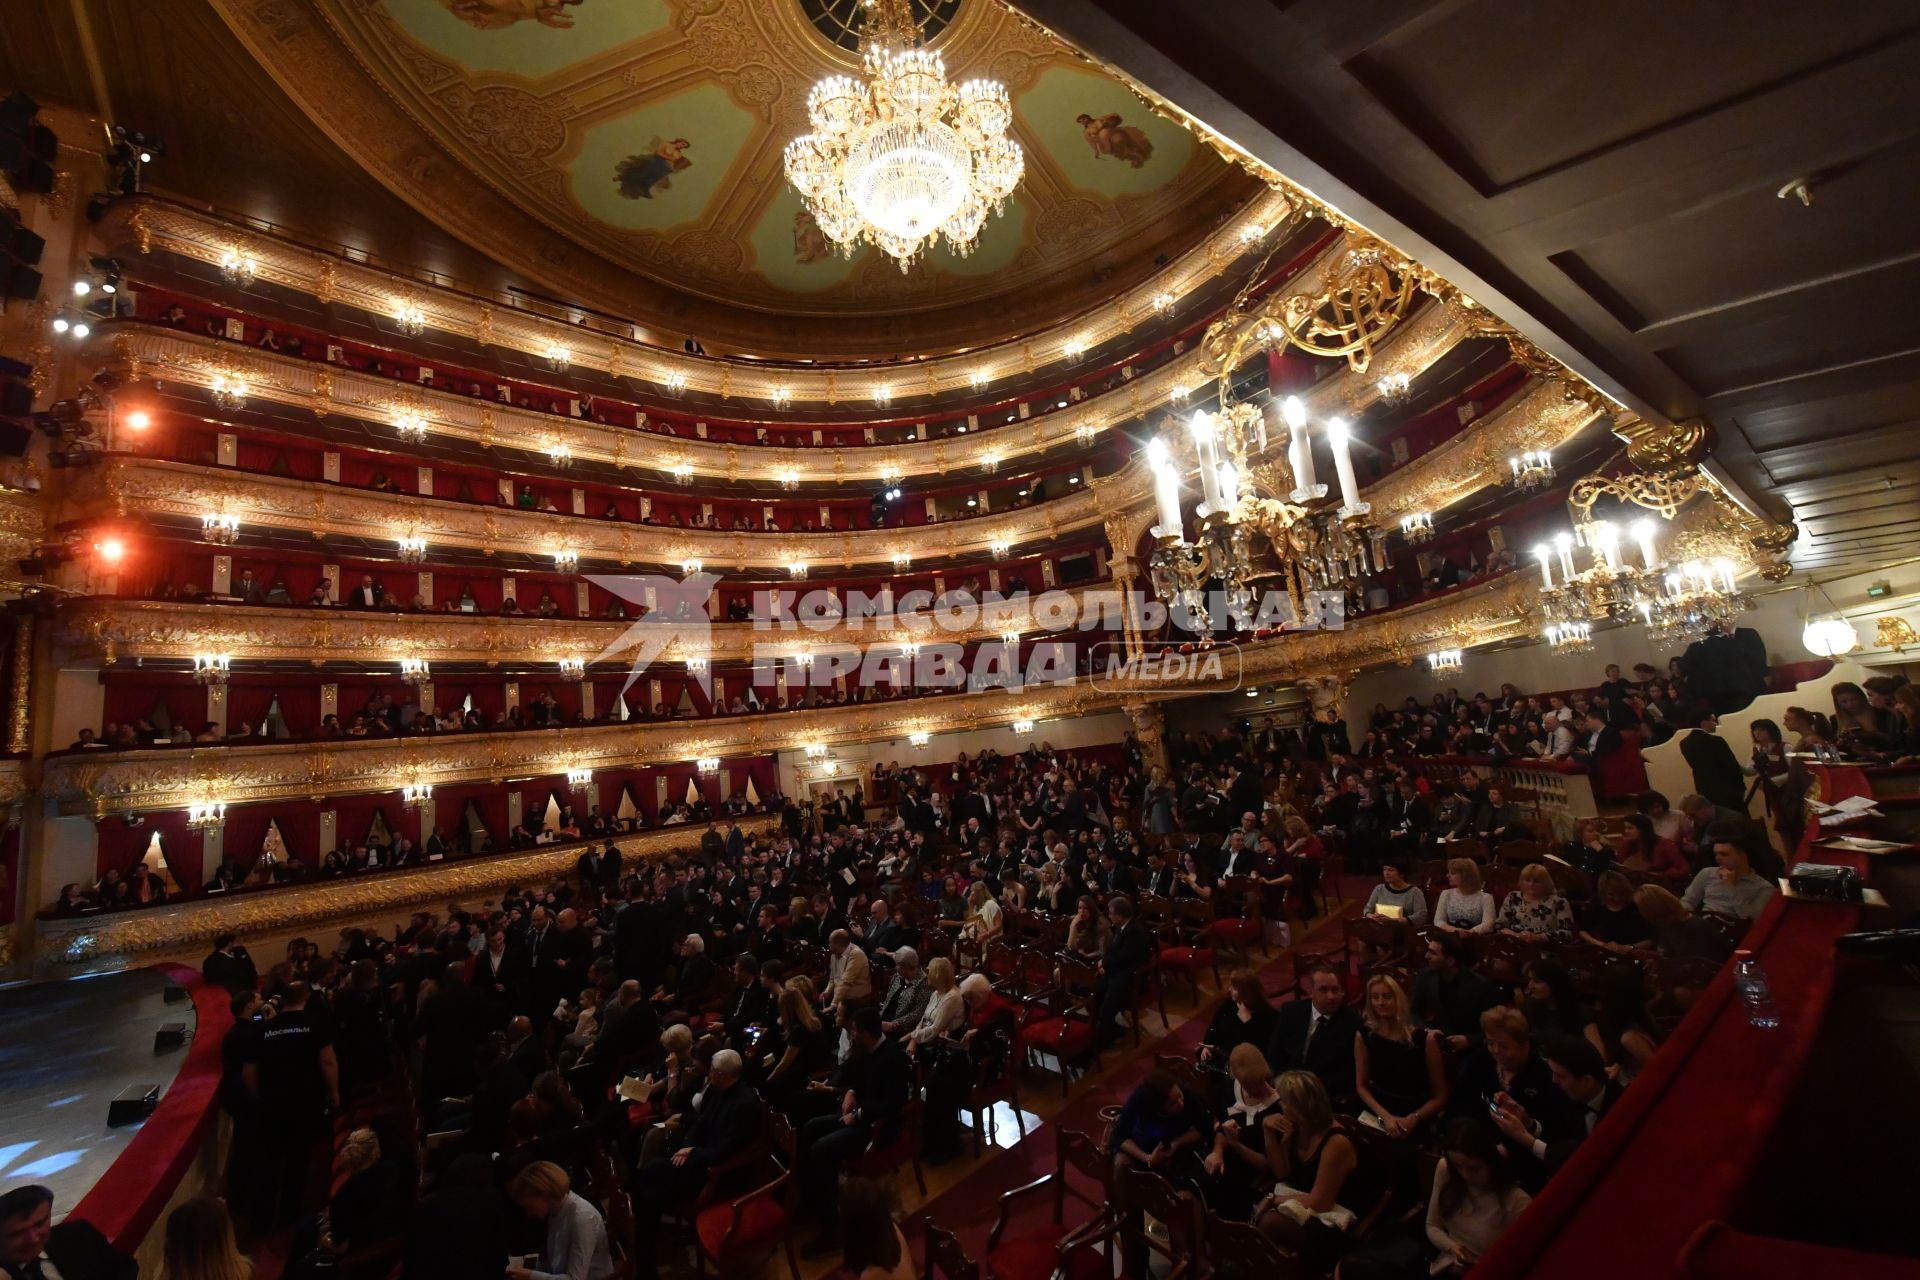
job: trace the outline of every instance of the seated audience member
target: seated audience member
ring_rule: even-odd
[[[1226,1060],[1240,1044],[1249,1044],[1263,1051],[1271,1040],[1278,1013],[1268,998],[1257,973],[1250,969],[1240,969],[1229,976],[1227,983],[1229,998],[1222,1002],[1211,1021],[1199,1049],[1200,1062],[1217,1064]]]
[[[1613,846],[1606,838],[1600,821],[1596,818],[1586,818],[1579,823],[1574,839],[1565,846],[1562,855],[1568,863],[1590,875],[1597,875],[1615,865],[1616,855]]]
[[[904,1039],[918,1024],[930,997],[928,980],[922,969],[917,951],[912,947],[900,946],[893,950],[894,974],[879,1006],[885,1034],[896,1039]]]
[[[1440,1043],[1414,1025],[1408,996],[1395,977],[1376,973],[1366,984],[1364,1027],[1354,1040],[1356,1091],[1367,1113],[1390,1138],[1411,1137],[1445,1108],[1448,1088]]]
[[[1502,903],[1497,925],[1501,931],[1562,941],[1570,939],[1576,926],[1569,904],[1557,890],[1546,865],[1531,862],[1521,870],[1518,890],[1508,894]]]
[[[1537,1053],[1548,1065],[1552,1086],[1551,1097],[1543,1101],[1550,1109],[1545,1115],[1510,1096],[1501,1098],[1492,1118],[1516,1164],[1523,1182],[1535,1188],[1560,1167],[1621,1097],[1625,1086],[1609,1078],[1600,1053],[1588,1041],[1578,1038],[1559,1038],[1547,1042]]]
[[[1282,1109],[1262,1121],[1269,1163],[1276,1183],[1272,1194],[1255,1207],[1255,1219],[1260,1228],[1284,1248],[1299,1255],[1314,1274],[1323,1273],[1332,1267],[1351,1242],[1348,1234],[1359,1217],[1370,1211],[1381,1190],[1379,1173],[1361,1165],[1359,1149],[1336,1117],[1323,1082],[1309,1071],[1288,1071],[1275,1082]]]
[[[1652,820],[1646,814],[1627,814],[1619,861],[1621,868],[1672,878],[1676,883],[1691,874],[1691,868],[1677,842],[1659,835]]]
[[[1453,1120],[1444,1127],[1425,1216],[1421,1229],[1377,1231],[1340,1263],[1339,1280],[1410,1280],[1414,1277],[1466,1274],[1531,1202],[1527,1192],[1518,1185],[1513,1165],[1490,1127],[1474,1121]]]
[[[1481,1017],[1482,1044],[1466,1053],[1456,1073],[1448,1104],[1448,1116],[1484,1122],[1499,1109],[1513,1103],[1539,1121],[1558,1123],[1560,1096],[1553,1086],[1551,1074],[1532,1042],[1531,1028],[1524,1014],[1510,1006],[1488,1009]]]
[[[1491,785],[1486,791],[1485,801],[1476,814],[1471,827],[1471,834],[1491,844],[1510,839],[1526,839],[1532,834],[1523,824],[1523,816],[1516,807],[1507,804],[1500,789]]]
[[[1682,901],[1670,891],[1658,885],[1644,884],[1635,889],[1633,899],[1635,907],[1650,928],[1657,951],[1676,958],[1691,957],[1724,961],[1732,954],[1734,943],[1724,930],[1710,920],[1690,912]]]
[[[1755,918],[1778,890],[1775,882],[1757,873],[1754,868],[1763,839],[1750,823],[1717,825],[1713,828],[1711,848],[1716,866],[1702,869],[1687,887],[1682,899],[1688,909],[1748,920]]]
[[[1631,1082],[1649,1062],[1658,1046],[1658,1034],[1647,1006],[1646,977],[1638,966],[1628,963],[1605,965],[1597,977],[1596,1017],[1584,1027],[1584,1037],[1600,1051],[1616,1080],[1623,1085]]]
[[[1339,968],[1323,960],[1309,964],[1305,977],[1308,998],[1282,1004],[1266,1059],[1282,1071],[1306,1071],[1318,1076],[1330,1096],[1344,1098],[1353,1094],[1355,1062],[1353,1047],[1355,1036],[1364,1029],[1360,1016],[1347,1004],[1344,976]]]
[[[1098,985],[1095,996],[1095,1030],[1099,1043],[1105,1045],[1120,1034],[1118,1018],[1133,1007],[1135,991],[1156,951],[1152,937],[1146,928],[1136,920],[1131,898],[1116,894],[1107,905],[1111,927],[1109,941],[1100,962]]]
[[[925,1157],[929,1163],[944,1163],[960,1154],[959,1109],[970,1088],[997,1078],[1009,1067],[1009,1046],[1016,1020],[1016,1008],[997,993],[985,973],[971,973],[958,984],[963,1010],[953,1030],[956,1039],[947,1040],[927,1082],[923,1127]]]
[[[1481,1038],[1481,1016],[1501,1000],[1493,984],[1470,967],[1466,941],[1458,936],[1436,935],[1427,939],[1426,966],[1416,978],[1412,995],[1414,1015],[1452,1053],[1463,1053]]]
[[[669,1155],[648,1160],[637,1169],[632,1188],[634,1203],[653,1207],[635,1215],[635,1272],[643,1280],[656,1274],[656,1238],[661,1209],[683,1205],[707,1186],[709,1172],[742,1152],[760,1135],[760,1099],[741,1082],[742,1062],[736,1051],[722,1050],[714,1054],[693,1120],[674,1139],[680,1146]]]
[[[803,1129],[796,1149],[802,1197],[814,1221],[822,1224],[821,1234],[807,1247],[811,1255],[837,1248],[838,1199],[841,1167],[871,1146],[885,1148],[899,1141],[913,1081],[912,1067],[900,1045],[883,1034],[877,1009],[865,1006],[852,1013],[850,1031],[854,1050],[845,1075],[849,1085],[834,1114],[813,1118]]]
[[[1117,1166],[1150,1169],[1179,1183],[1196,1177],[1202,1170],[1202,1155],[1214,1132],[1204,1101],[1189,1096],[1171,1073],[1157,1068],[1135,1087],[1122,1107],[1112,1132],[1111,1147]]]
[[[1402,920],[1413,926],[1425,925],[1427,918],[1427,904],[1423,890],[1408,881],[1404,865],[1389,857],[1381,866],[1382,883],[1374,886],[1365,905],[1363,915],[1383,915]]]
[[[42,1185],[25,1185],[0,1194],[0,1267],[17,1280],[41,1280],[56,1272],[62,1280],[134,1280],[140,1268],[134,1260],[112,1247],[98,1229],[83,1220],[69,1219],[53,1225],[53,1192]]]
[[[528,1217],[545,1224],[545,1240],[538,1268],[506,1267],[506,1280],[608,1280],[617,1273],[612,1261],[605,1224],[600,1211],[572,1189],[570,1176],[558,1165],[543,1161],[531,1164],[515,1175],[509,1187],[510,1196]]]
[[[1624,954],[1652,946],[1652,930],[1634,904],[1634,886],[1627,876],[1618,871],[1606,871],[1597,878],[1594,899],[1587,905],[1581,919],[1578,935],[1581,941]]]
[[[1562,1034],[1583,1035],[1591,1020],[1566,966],[1550,955],[1541,955],[1528,962],[1523,972],[1521,1009],[1536,1037]]]
[[[1273,1185],[1273,1172],[1267,1157],[1264,1123],[1268,1116],[1279,1114],[1282,1105],[1268,1064],[1258,1048],[1248,1043],[1235,1047],[1227,1059],[1232,1098],[1215,1129],[1212,1148],[1202,1162],[1209,1179],[1201,1184],[1208,1206],[1221,1216],[1238,1221],[1249,1220],[1254,1203]]]
[[[940,955],[927,963],[926,970],[929,993],[920,1017],[907,1036],[906,1047],[910,1055],[918,1056],[923,1049],[956,1032],[966,1015],[966,1002],[959,989],[952,960]]]
[[[1453,934],[1490,934],[1495,928],[1496,908],[1492,895],[1484,890],[1479,865],[1471,858],[1454,858],[1447,862],[1448,887],[1440,893],[1435,904],[1432,926],[1442,932]]]

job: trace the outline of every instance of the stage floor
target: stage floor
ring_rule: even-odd
[[[140,1129],[139,1123],[111,1129],[106,1124],[109,1102],[127,1086],[160,1085],[163,1098],[186,1054],[185,1047],[155,1056],[154,1034],[165,1021],[186,1022],[190,1044],[196,1017],[191,1000],[165,1003],[166,979],[147,969],[0,989],[0,1190],[34,1182],[53,1189],[56,1222],[74,1208]]]

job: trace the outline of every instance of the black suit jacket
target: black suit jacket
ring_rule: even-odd
[[[221,986],[235,993],[258,988],[258,976],[256,968],[245,948],[236,946],[232,955],[216,951],[210,953],[203,962],[202,969],[203,979],[208,983]]]
[[[1136,921],[1130,921],[1125,927],[1113,933],[1103,956],[1103,967],[1110,977],[1128,978],[1146,967],[1152,958],[1153,950],[1152,939],[1145,927]]]
[[[83,1221],[64,1221],[52,1229],[45,1252],[64,1280],[134,1280],[140,1268],[133,1259],[113,1248],[97,1228]]]
[[[858,939],[858,945],[870,954],[877,950],[891,951],[907,945],[910,940],[907,930],[896,920],[889,918],[885,923],[877,928],[870,923],[867,929]]]
[[[1355,1086],[1355,1037],[1363,1028],[1362,1020],[1351,1006],[1343,1006],[1324,1023],[1309,1047],[1307,1043],[1313,1006],[1309,1000],[1295,1000],[1282,1005],[1267,1056],[1276,1073],[1288,1070],[1307,1070],[1320,1077],[1334,1098],[1353,1093]]]
[[[708,1167],[723,1162],[744,1150],[758,1136],[762,1121],[762,1106],[759,1097],[744,1083],[737,1082],[723,1094],[709,1087],[689,1129],[684,1145],[692,1147],[700,1160]]]
[[[527,973],[525,953],[511,944],[504,949],[497,966],[490,951],[482,951],[476,956],[472,976],[473,985],[489,991],[497,984],[514,991],[524,982]]]
[[[901,1045],[891,1038],[882,1038],[873,1049],[849,1064],[849,1084],[856,1097],[862,1118],[871,1126],[873,1143],[885,1147],[898,1139],[900,1122],[913,1085],[913,1067]]]

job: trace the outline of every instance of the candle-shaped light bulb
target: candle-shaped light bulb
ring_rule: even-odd
[[[1572,553],[1573,539],[1571,533],[1563,531],[1555,537],[1555,543],[1564,579],[1570,584],[1575,575]]]
[[[1348,511],[1358,510],[1359,506],[1358,486],[1351,455],[1349,427],[1343,418],[1329,419],[1327,431],[1333,454],[1340,488],[1342,508]]]
[[[1539,562],[1543,580],[1542,589],[1549,591],[1553,589],[1553,581],[1551,565],[1552,557],[1551,549],[1545,544],[1539,544],[1533,549],[1533,553]]]
[[[1629,531],[1638,545],[1643,562],[1644,569],[1650,572],[1658,566],[1654,546],[1655,526],[1651,520],[1641,519],[1634,522]]]
[[[1288,449],[1289,461],[1294,474],[1295,486],[1292,496],[1295,501],[1303,502],[1311,499],[1317,486],[1306,408],[1298,397],[1288,396],[1283,403],[1281,411],[1290,433]]]
[[[1154,437],[1147,446],[1147,461],[1154,478],[1159,524],[1156,532],[1159,536],[1177,539],[1182,538],[1183,528],[1179,495],[1179,477],[1172,463],[1168,448],[1162,439]]]
[[[1219,464],[1218,473],[1218,485],[1220,496],[1225,508],[1230,508],[1237,504],[1238,494],[1238,479],[1236,470],[1231,462],[1224,461]]]
[[[1610,572],[1618,573],[1621,567],[1617,531],[1614,525],[1608,521],[1599,521],[1593,525],[1591,540],[1594,546],[1601,554]]]
[[[1716,565],[1722,576],[1725,590],[1729,593],[1736,591],[1737,583],[1736,569],[1732,562],[1725,560],[1716,561]]]
[[[1188,422],[1193,439],[1199,467],[1204,502],[1209,512],[1223,510],[1218,478],[1219,458],[1217,434],[1212,416],[1204,410],[1194,413]]]

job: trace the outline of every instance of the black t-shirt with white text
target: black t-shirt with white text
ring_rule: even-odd
[[[330,1020],[311,1008],[282,1013],[263,1025],[248,1049],[248,1060],[257,1066],[260,1096],[267,1101],[310,1103],[324,1101],[325,1087],[319,1064],[321,1050],[331,1045],[333,1040]]]

